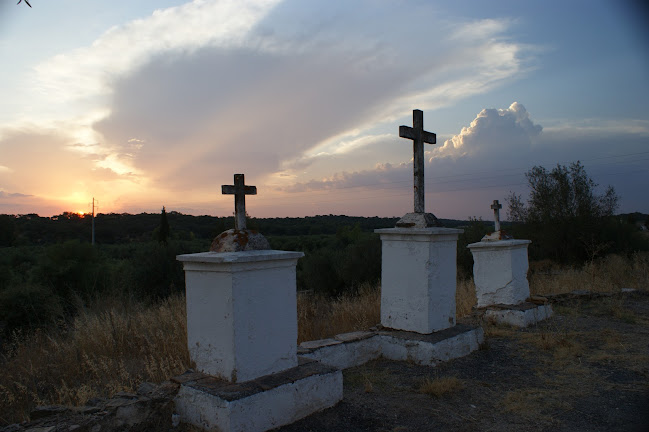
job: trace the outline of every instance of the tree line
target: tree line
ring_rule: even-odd
[[[163,206],[162,213],[122,214],[99,214],[96,218],[96,246],[90,244],[91,216],[66,213],[50,218],[34,215],[0,215],[0,326],[9,331],[21,327],[39,327],[64,322],[86,303],[105,297],[136,299],[140,301],[154,301],[184,290],[184,272],[175,257],[180,254],[207,251],[212,239],[221,232],[234,227],[234,217],[192,216],[166,210]],[[535,166],[527,175],[530,191],[528,199],[512,194],[508,197],[510,222],[502,223],[503,228],[518,237],[532,240],[529,250],[530,260],[550,259],[563,264],[577,265],[608,253],[629,254],[638,250],[649,250],[648,234],[638,230],[638,222],[647,221],[646,214],[614,215],[618,199],[612,188],[598,194],[596,186],[579,163],[550,170]],[[374,229],[395,226],[396,218],[369,218],[334,215],[300,218],[249,218],[248,227],[263,232],[274,249],[303,251],[306,256],[297,262],[297,288],[335,296],[356,291],[363,284],[379,283],[381,268],[381,242]],[[471,278],[473,262],[471,254],[465,245],[478,241],[493,228],[493,223],[470,217],[468,221],[441,220],[446,227],[463,227],[457,247],[458,277]]]

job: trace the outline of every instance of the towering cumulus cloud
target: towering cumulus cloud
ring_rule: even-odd
[[[513,102],[508,109],[483,109],[471,123],[469,127],[463,127],[460,133],[445,141],[444,146],[437,151],[440,155],[474,155],[478,153],[499,151],[503,150],[520,152],[528,150],[531,143],[531,139],[541,133],[543,127],[530,121],[529,115],[524,106],[517,102]]]

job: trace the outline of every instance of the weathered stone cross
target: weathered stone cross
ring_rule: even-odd
[[[498,200],[494,200],[492,206],[491,204],[491,209],[495,210],[494,211],[495,231],[495,232],[499,232],[500,230],[499,210],[503,207],[502,206],[499,202]]]
[[[399,126],[399,136],[405,138],[413,140],[413,160],[414,182],[414,213],[425,213],[424,188],[424,152],[423,143],[436,144],[436,134],[424,130],[423,125],[423,111],[417,109],[413,111],[413,127],[403,126]]]
[[[257,193],[256,186],[245,186],[244,174],[234,174],[234,185],[222,185],[222,194],[235,194],[235,230],[246,230],[245,195],[256,195]]]

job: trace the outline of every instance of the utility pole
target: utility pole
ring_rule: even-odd
[[[92,203],[92,244],[94,247],[95,241],[95,199],[93,196]],[[97,208],[98,210],[98,206],[97,204]]]

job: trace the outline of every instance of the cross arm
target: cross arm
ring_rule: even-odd
[[[421,136],[417,133],[418,131],[408,126],[399,126],[399,136],[403,138],[414,140],[421,138],[423,142],[432,144],[436,144],[436,134],[426,131],[421,131]]]
[[[234,185],[222,185],[222,194],[236,194],[237,192],[237,187]],[[257,191],[256,186],[244,186],[243,191],[244,195],[256,195]]]

